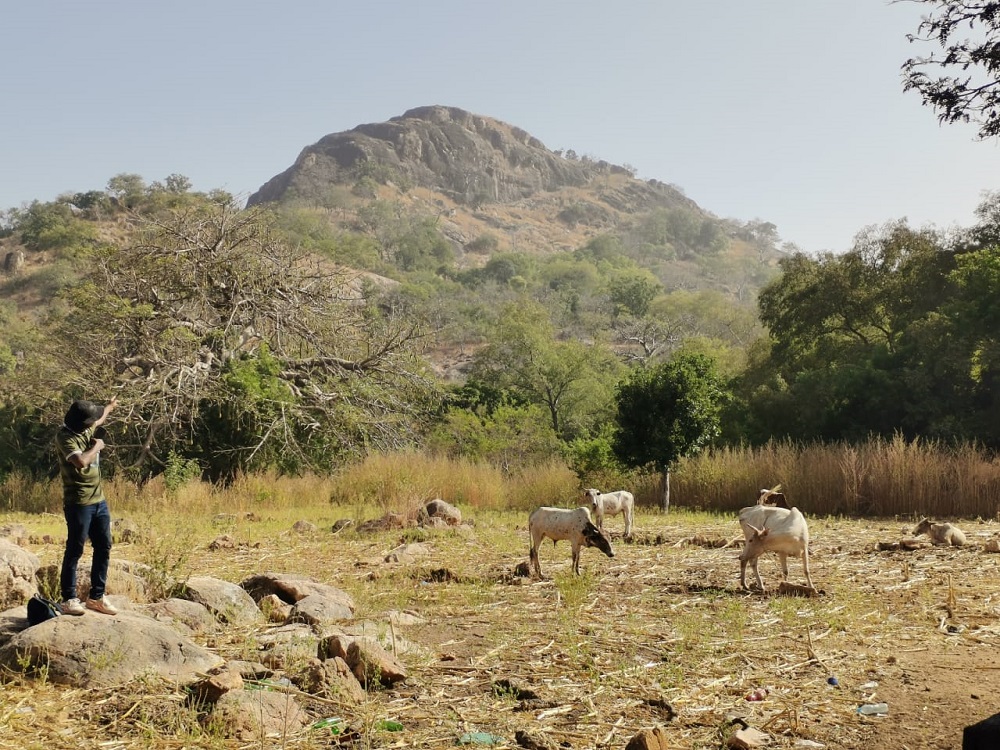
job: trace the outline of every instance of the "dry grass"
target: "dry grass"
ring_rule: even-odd
[[[886,517],[900,515],[951,518],[996,518],[1000,507],[1000,465],[995,456],[968,444],[952,448],[932,441],[895,439],[873,440],[861,446],[842,444],[802,446],[779,442],[756,448],[721,448],[682,462],[671,478],[672,496],[676,502],[689,507],[733,511],[754,500],[758,489],[781,484],[790,502],[809,514]],[[658,491],[652,482],[636,490],[637,503],[657,506]]]
[[[1000,688],[1000,667],[975,667],[996,649],[1000,556],[983,553],[981,544],[1000,535],[996,521],[998,465],[971,449],[953,450],[896,440],[861,447],[799,448],[784,446],[714,452],[680,466],[672,481],[675,509],[667,516],[638,507],[635,544],[616,539],[615,559],[584,550],[581,577],[571,576],[569,546],[543,546],[540,563],[550,579],[532,582],[513,573],[527,557],[526,510],[538,504],[574,505],[580,494],[574,475],[558,463],[506,477],[490,467],[413,455],[381,456],[332,477],[246,476],[225,489],[192,482],[170,492],[159,479],[138,487],[118,480],[108,486],[114,517],[133,521],[144,534],[113,549],[113,561],[140,561],[175,579],[204,574],[236,582],[265,571],[304,573],[348,591],[358,603],[358,615],[384,630],[390,611],[410,611],[425,621],[391,631],[412,676],[398,689],[372,693],[365,705],[351,710],[303,699],[316,718],[339,714],[352,724],[358,748],[450,745],[466,732],[492,732],[511,744],[522,729],[577,747],[621,747],[639,729],[663,723],[672,748],[718,748],[733,713],[773,735],[771,747],[794,747],[801,738],[847,749],[879,746],[887,727],[894,729],[889,746],[931,747],[917,732],[922,723],[862,718],[853,711],[860,702],[892,696],[893,708],[920,717],[928,710],[904,665],[907,659],[964,664],[956,673],[986,695]],[[0,692],[0,748],[113,748],[330,747],[336,739],[318,732],[242,745],[219,738],[171,686],[140,682],[97,693],[13,676]],[[779,481],[811,521],[814,580],[825,594],[811,599],[739,593],[737,548],[718,546],[738,535],[734,511]],[[26,525],[42,565],[58,563],[63,545],[38,541],[46,534],[63,539],[57,486],[8,477],[0,486],[8,512],[0,522]],[[433,496],[455,502],[475,526],[467,531],[411,529],[358,534],[356,522],[414,508]],[[877,542],[900,541],[924,513],[955,521],[971,538],[967,548],[878,553]],[[210,644],[229,659],[254,656],[253,633],[232,631]],[[954,704],[947,726],[956,729],[977,713],[962,682],[944,692]],[[415,564],[385,564],[385,553],[405,541],[424,541],[432,553]],[[655,477],[636,481],[636,497],[657,503]],[[776,563],[765,557],[760,570],[770,587],[778,583]],[[211,550],[209,542],[225,532],[237,542],[234,548]],[[376,728],[385,717],[403,722],[403,733],[387,733]],[[765,702],[748,703],[743,696],[760,686],[771,689]],[[843,515],[865,510],[898,515],[857,521]],[[109,590],[142,597],[112,574]],[[302,534],[291,530],[298,520],[313,522],[319,531]],[[356,526],[331,534],[334,521],[354,520]],[[803,581],[801,566],[790,560],[791,580]]]
[[[240,543],[235,549],[209,550],[208,543],[220,532],[217,497],[179,494],[183,525],[168,506],[143,509],[143,525],[155,540],[116,546],[113,559],[141,559],[152,547],[185,550],[184,571],[236,581],[263,571],[304,573],[347,590],[359,604],[358,616],[386,626],[389,611],[406,609],[425,623],[395,627],[396,643],[414,645],[402,657],[412,676],[399,688],[371,694],[368,704],[353,710],[305,701],[315,716],[342,715],[360,732],[358,747],[428,747],[453,745],[464,732],[489,731],[512,744],[517,730],[528,730],[575,747],[621,747],[639,729],[663,723],[672,748],[718,748],[731,711],[772,735],[772,748],[794,747],[796,739],[811,739],[838,748],[871,748],[878,720],[860,717],[853,710],[875,691],[860,686],[888,679],[901,652],[934,649],[992,650],[997,647],[996,604],[986,595],[1000,584],[999,555],[985,555],[978,547],[1000,531],[994,522],[962,523],[974,544],[959,550],[930,548],[910,553],[877,553],[876,542],[899,540],[912,525],[901,521],[866,522],[813,518],[813,578],[825,594],[817,598],[764,597],[737,591],[738,549],[711,546],[739,533],[733,515],[677,511],[667,516],[639,510],[636,544],[617,542],[614,560],[585,549],[582,577],[571,576],[569,546],[545,546],[540,554],[547,581],[530,581],[511,574],[527,556],[526,513],[462,507],[474,530],[408,530],[370,534],[329,530],[337,518],[374,516],[382,507],[329,504],[326,484],[306,482],[293,491],[248,481],[239,488],[254,516],[233,514],[223,523]],[[331,747],[332,737],[319,732],[240,745],[203,729],[179,692],[161,684],[132,684],[101,693],[14,679],[0,693],[0,748],[112,748]],[[386,551],[418,535],[433,550],[428,558],[412,564],[386,564]],[[212,644],[226,657],[253,655],[249,633],[233,632]],[[19,515],[15,519],[40,533],[62,519]],[[61,545],[32,545],[44,564],[56,561]],[[766,584],[777,585],[777,565],[766,557],[760,564]],[[376,724],[387,717],[403,723],[403,733],[379,732]],[[289,529],[297,519],[314,522],[320,531],[299,535]],[[771,689],[767,700],[749,704],[743,696],[759,686]],[[803,581],[800,564],[790,560],[791,581]],[[125,517],[140,511],[139,503],[114,512]],[[446,580],[431,572],[442,568],[453,574]],[[964,626],[950,635],[946,625]]]

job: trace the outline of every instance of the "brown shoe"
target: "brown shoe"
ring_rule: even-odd
[[[112,615],[118,614],[118,610],[107,600],[107,597],[102,597],[98,599],[89,598],[86,602],[86,608],[103,614]]]

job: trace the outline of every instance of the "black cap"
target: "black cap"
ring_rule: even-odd
[[[79,432],[92,425],[103,416],[105,407],[86,400],[77,400],[72,403],[65,416],[64,421],[67,427],[75,432]]]

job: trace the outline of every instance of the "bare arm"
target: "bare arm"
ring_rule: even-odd
[[[102,415],[92,426],[95,428],[102,425],[113,410],[117,407],[118,403],[117,395],[115,395],[105,407]]]
[[[85,451],[81,453],[74,453],[67,458],[67,461],[77,468],[81,469],[90,465],[105,445],[103,439],[95,438],[92,442],[91,446]]]

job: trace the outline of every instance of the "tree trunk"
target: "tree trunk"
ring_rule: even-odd
[[[666,469],[663,474],[662,484],[663,490],[663,509],[665,513],[669,512],[670,500],[670,473],[669,469]]]

